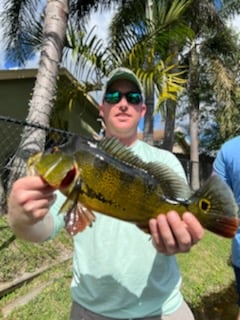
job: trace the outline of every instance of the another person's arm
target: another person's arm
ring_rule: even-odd
[[[8,210],[9,222],[12,229],[17,236],[23,239],[34,242],[40,242],[46,240],[51,234],[53,230],[53,219],[49,211],[49,209],[54,199],[53,189],[48,186],[39,176],[29,176],[28,177],[20,178],[14,183],[8,199]]]

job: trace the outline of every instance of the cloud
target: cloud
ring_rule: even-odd
[[[234,31],[240,32],[240,15],[236,15],[235,17],[229,20],[229,25],[234,29],[236,30]]]
[[[107,44],[108,32],[108,28],[116,10],[116,7],[112,6],[109,10],[101,11],[99,10],[91,14],[90,19],[87,28],[88,32],[89,31],[94,27],[95,27],[94,33],[96,33],[99,38],[102,39],[105,45]]]

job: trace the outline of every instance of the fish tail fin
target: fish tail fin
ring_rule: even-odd
[[[205,227],[210,231],[216,234],[226,238],[233,238],[236,232],[239,225],[239,219],[237,218],[233,218],[221,216],[215,217],[211,216],[208,221]]]
[[[212,175],[204,184],[200,189],[195,192],[191,198],[192,205],[197,205],[197,217],[204,228],[217,234],[229,238],[233,238],[236,232],[239,225],[239,221],[238,214],[239,209],[232,192],[230,188],[220,177],[216,175]],[[194,207],[191,211],[194,212]]]

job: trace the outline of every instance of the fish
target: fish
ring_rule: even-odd
[[[47,152],[39,153],[30,157],[27,164],[28,171],[38,175],[52,187],[60,191],[66,196],[66,200],[58,212],[65,213],[66,228],[70,234],[74,235],[82,231],[88,226],[92,226],[95,220],[94,211],[137,225],[143,231],[149,233],[149,220],[156,217],[161,213],[166,213],[170,210],[175,210],[181,215],[187,211],[194,214],[204,228],[218,235],[228,238],[233,238],[239,224],[238,213],[239,209],[230,187],[217,175],[211,175],[197,191],[193,191],[184,178],[179,176],[176,172],[167,165],[159,162],[145,162],[124,145],[117,138],[111,137],[97,141],[81,137],[73,138],[71,142]]]

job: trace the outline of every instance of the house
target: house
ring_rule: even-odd
[[[29,104],[34,86],[37,73],[37,69],[18,69],[16,70],[0,70],[0,134],[1,138],[0,143],[0,168],[3,160],[9,157],[16,149],[20,141],[20,137],[23,126],[20,121],[25,121],[28,114]],[[50,125],[55,128],[64,130],[79,134],[86,135],[88,132],[86,128],[91,127],[94,131],[99,132],[100,128],[98,105],[96,101],[88,94],[83,92],[83,85],[75,78],[70,74],[66,68],[60,68],[57,84],[57,92]],[[7,117],[14,121],[6,123],[5,119]],[[71,99],[71,108],[69,102]]]
[[[29,104],[33,90],[38,69],[18,69],[16,70],[0,70],[0,161],[0,204],[1,202],[1,190],[6,189],[6,182],[8,178],[9,170],[11,170],[11,158],[16,151],[19,145],[24,125],[24,122],[28,114]],[[54,106],[50,125],[55,128],[69,131],[74,133],[87,135],[89,125],[94,131],[99,132],[101,123],[97,120],[99,115],[97,102],[88,94],[82,91],[83,85],[76,79],[64,68],[60,68],[57,86],[56,100]],[[66,96],[65,92],[69,93]]]
[[[84,122],[91,126],[94,130],[98,131],[100,127],[99,121],[97,121],[98,115],[98,104],[89,94],[85,93],[80,89],[83,87],[80,82],[70,74],[66,68],[60,68],[59,72],[59,76],[57,84],[57,91],[56,100],[53,112],[62,107],[60,117],[60,119],[55,118],[55,127],[62,129],[64,129],[78,133],[82,133],[84,130],[82,123]],[[29,105],[38,69],[18,69],[16,70],[0,70],[0,116],[5,116],[20,120],[25,120],[28,113]],[[70,109],[64,93],[66,91],[71,92],[74,102]]]

